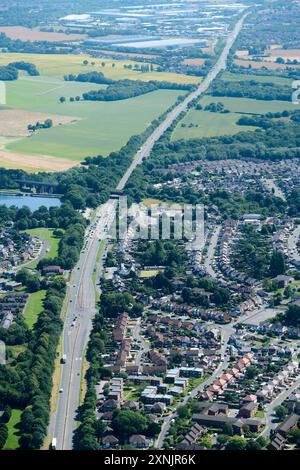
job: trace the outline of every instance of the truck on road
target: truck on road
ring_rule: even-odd
[[[52,440],[51,444],[51,448],[52,450],[56,450],[57,442],[57,438],[54,437]]]

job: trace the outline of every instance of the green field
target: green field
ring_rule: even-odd
[[[39,77],[30,79],[24,78],[7,84],[7,105],[11,108],[20,108],[26,110],[73,117],[76,122],[38,131],[34,135],[16,140],[8,144],[5,148],[12,152],[36,156],[52,156],[77,162],[81,161],[87,156],[102,155],[106,156],[112,151],[117,151],[126,143],[131,136],[143,132],[149,124],[175,102],[178,96],[184,92],[169,90],[161,90],[127,100],[110,102],[86,102],[88,101],[59,103],[59,97],[63,96],[67,97],[79,95],[85,91],[101,87],[96,85],[65,82],[61,80],[49,81],[49,76],[44,79]]]
[[[215,102],[222,102],[230,112],[224,114],[192,109],[188,113],[183,120],[179,122],[172,135],[172,140],[187,139],[191,139],[235,134],[239,132],[250,130],[254,130],[257,128],[250,126],[240,126],[236,124],[238,120],[244,113],[263,114],[270,112],[277,112],[285,110],[295,110],[295,105],[290,102],[282,101],[271,101],[257,100],[245,98],[215,97],[207,95],[202,98],[199,102],[204,107],[210,103]],[[199,127],[188,127],[191,125],[196,125]],[[182,122],[186,127],[181,127]]]
[[[18,409],[13,409],[12,411],[12,415],[7,425],[8,427],[8,438],[4,447],[4,450],[14,450],[18,448],[19,446],[19,433],[18,428],[17,426],[20,421],[20,419],[22,411]]]
[[[40,290],[40,291],[30,294],[29,298],[26,305],[23,315],[25,322],[31,330],[33,326],[37,320],[39,314],[42,312],[43,308],[43,302],[45,298],[46,292],[45,290]]]
[[[60,238],[58,238],[53,235],[53,231],[52,229],[44,228],[38,228],[34,229],[26,230],[26,234],[27,233],[33,236],[38,237],[43,240],[47,243],[47,250],[48,250],[43,257],[45,259],[54,258],[58,256],[58,250]],[[27,266],[34,269],[36,267],[37,263],[38,262],[33,262]]]
[[[280,85],[286,85],[291,84],[293,80],[289,78],[271,75],[272,76],[264,75],[258,75],[250,73],[249,74],[245,74],[233,73],[227,71],[222,74],[222,80],[237,81],[254,80],[258,82],[265,83],[265,82],[272,83]]]

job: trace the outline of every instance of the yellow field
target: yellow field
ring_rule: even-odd
[[[150,278],[155,276],[161,271],[159,270],[143,270],[141,271],[140,272],[140,278]]]
[[[201,79],[200,77],[183,75],[175,73],[161,72],[154,71],[145,73],[124,68],[124,65],[129,65],[142,64],[138,62],[129,60],[94,59],[87,55],[34,54],[14,53],[4,53],[0,55],[0,66],[6,65],[11,62],[18,61],[26,61],[35,64],[41,75],[47,76],[60,77],[67,74],[76,74],[84,72],[99,71],[103,72],[106,77],[113,79],[140,79],[144,81],[155,80],[165,81],[188,84],[198,83]],[[83,65],[84,59],[89,61],[89,65]],[[91,65],[91,62],[95,62],[95,66]],[[106,63],[103,68],[102,63]]]

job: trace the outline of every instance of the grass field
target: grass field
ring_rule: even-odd
[[[19,167],[28,167],[28,161],[34,162],[33,171],[40,169],[44,165],[43,169],[52,171],[60,169],[59,161],[56,168],[50,156],[61,159],[62,168],[66,163],[77,164],[87,156],[102,155],[106,156],[112,151],[116,151],[126,144],[131,135],[138,134],[144,131],[151,121],[160,115],[175,102],[176,98],[184,92],[169,90],[161,90],[127,100],[111,102],[87,102],[87,101],[59,103],[59,97],[63,96],[67,98],[81,94],[85,91],[101,87],[90,84],[72,83],[47,77],[23,78],[7,84],[7,107],[15,109],[21,108],[33,112],[41,112],[53,115],[71,116],[75,119],[73,123],[54,127],[50,129],[40,130],[30,137],[25,137],[11,141],[4,147],[8,154],[7,158],[0,153],[0,164],[6,167],[13,167],[14,160],[8,157],[14,154]]]
[[[250,74],[242,74],[227,72],[227,71],[222,74],[222,80],[237,81],[254,80],[262,83],[267,82],[282,85],[286,85],[291,84],[293,80],[289,78],[277,76],[257,75],[249,73]]]
[[[39,314],[42,312],[43,308],[43,302],[45,298],[46,292],[45,290],[40,290],[40,291],[30,294],[26,307],[23,313],[23,315],[25,322],[31,330],[33,326],[37,320]]]
[[[116,79],[140,79],[144,81],[155,80],[159,80],[180,83],[198,83],[201,79],[198,77],[166,72],[158,72],[154,71],[145,73],[124,68],[124,65],[132,65],[139,64],[139,62],[128,60],[94,59],[87,55],[74,55],[52,54],[33,54],[11,53],[6,53],[1,55],[0,60],[0,66],[16,61],[23,61],[30,62],[36,65],[41,75],[45,76],[58,77],[68,74],[77,74],[82,72],[101,71],[109,78]],[[89,65],[83,65],[83,60],[89,60]],[[91,62],[95,62],[95,66],[91,66]],[[106,63],[103,68],[101,63]]]
[[[38,237],[46,242],[48,251],[45,254],[43,258],[46,259],[53,258],[57,257],[59,244],[60,239],[54,236],[53,234],[53,230],[52,229],[44,228],[38,228],[34,229],[26,230],[26,234],[27,233],[35,237]],[[38,263],[34,262],[28,266],[31,268],[35,268],[37,264]]]
[[[20,419],[22,411],[17,409],[13,409],[12,411],[12,415],[7,425],[8,427],[8,438],[4,447],[4,450],[14,450],[18,448],[19,444],[19,432],[17,426],[20,421]]]
[[[270,101],[256,100],[244,98],[215,97],[209,96],[205,96],[199,101],[204,108],[208,104],[214,102],[222,102],[226,109],[230,109],[230,113],[221,114],[204,111],[200,111],[193,109],[189,111],[185,118],[178,124],[173,133],[172,140],[200,138],[235,134],[239,132],[250,130],[254,130],[257,128],[250,126],[240,126],[236,124],[238,120],[244,113],[263,114],[270,112],[276,112],[286,110],[294,110],[295,106],[291,102],[279,101]],[[189,127],[191,124],[199,126],[197,127]],[[182,122],[186,127],[181,127]]]

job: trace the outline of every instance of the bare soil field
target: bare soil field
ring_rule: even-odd
[[[238,50],[235,52],[235,56],[239,58],[244,58],[249,56],[249,54],[248,50]]]
[[[270,56],[267,60],[275,61],[276,59],[280,57],[284,59],[295,60],[300,61],[300,49],[275,49],[269,52]]]
[[[48,171],[56,172],[68,170],[70,168],[80,164],[79,162],[49,156],[45,155],[38,156],[21,154],[0,149],[0,166],[12,169],[21,168],[29,172]]]
[[[31,135],[27,128],[28,124],[34,124],[39,121],[39,122],[43,122],[47,119],[52,119],[53,123],[53,126],[57,126],[70,123],[77,122],[81,118],[75,118],[71,116],[65,116],[55,115],[32,111],[19,109],[2,109],[0,112],[0,136],[9,137],[14,137],[18,138],[25,137]]]
[[[17,26],[0,26],[0,32],[4,33],[8,37],[14,40],[18,39],[24,41],[41,41],[56,42],[63,41],[61,42],[78,40],[87,38],[85,34],[69,34],[54,32],[43,32],[36,29],[30,29],[25,27]]]
[[[192,58],[190,59],[184,59],[182,63],[185,65],[187,65],[193,67],[198,67],[203,65],[205,61],[205,59],[201,58]]]

